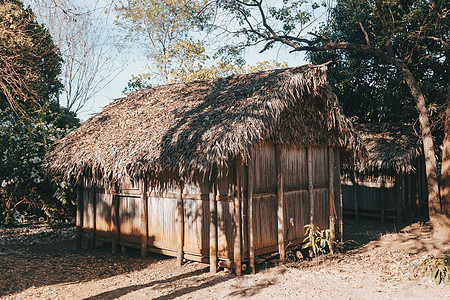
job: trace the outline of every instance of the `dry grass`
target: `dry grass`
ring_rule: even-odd
[[[103,111],[90,119],[82,126],[55,144],[46,156],[44,165],[47,170],[63,174],[66,178],[80,180],[87,175],[97,181],[117,183],[128,177],[134,179],[146,177],[151,181],[158,182],[161,172],[171,172],[171,181],[182,179],[189,182],[196,171],[207,175],[216,165],[221,173],[227,172],[227,165],[240,156],[246,162],[251,148],[265,141],[298,145],[302,147],[310,145],[332,146],[342,148],[351,153],[362,153],[363,149],[350,121],[344,116],[336,98],[326,81],[326,66],[305,66],[295,68],[268,71],[244,75],[238,75],[213,80],[167,85],[131,93],[107,106]]]

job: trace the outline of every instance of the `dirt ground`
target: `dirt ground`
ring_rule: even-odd
[[[280,264],[274,261],[260,265],[257,274],[238,277],[226,270],[210,275],[208,265],[188,261],[181,267],[176,267],[175,259],[158,255],[151,255],[146,259],[139,258],[139,251],[130,251],[125,255],[111,255],[109,246],[99,247],[92,251],[75,249],[74,228],[50,229],[42,225],[0,230],[0,298],[5,299],[180,299],[292,299],[296,298],[349,299],[450,299],[450,285],[437,286],[421,274],[420,263],[430,254],[450,254],[450,245],[432,241],[429,225],[418,223],[397,227],[392,224],[366,221],[361,222],[345,221],[344,228],[347,251],[343,254],[326,255],[309,261],[305,260]]]

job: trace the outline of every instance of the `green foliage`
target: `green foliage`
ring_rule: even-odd
[[[159,83],[168,83],[172,81],[172,76],[180,68],[185,68],[192,65],[197,61],[202,61],[204,55],[203,44],[201,41],[197,41],[194,37],[195,30],[207,26],[207,21],[210,17],[209,10],[204,9],[206,1],[142,0],[129,0],[127,4],[116,8],[118,16],[116,24],[126,31],[128,40],[139,45],[151,63],[148,68],[148,73],[145,77],[152,78],[155,80],[159,79]]]
[[[424,260],[422,264],[422,271],[424,274],[428,272],[430,281],[434,282],[438,285],[442,283],[447,284],[450,282],[450,256],[441,254],[435,257],[431,255]]]
[[[0,0],[0,95],[2,95],[1,101],[8,101],[10,105],[16,113],[27,114],[21,107],[21,103],[25,103],[38,106],[40,104],[51,96],[59,92],[61,85],[57,77],[60,72],[61,64],[61,59],[59,52],[47,30],[37,23],[33,12],[29,9],[25,9],[20,1],[16,0]]]
[[[381,49],[385,48],[388,40],[392,43],[393,55],[407,62],[426,95],[429,106],[434,110],[429,110],[431,119],[436,121],[441,113],[445,100],[446,82],[443,54],[444,48],[436,43],[428,41],[419,36],[438,35],[442,28],[436,31],[436,27],[440,22],[432,17],[440,9],[436,8],[431,9],[426,1],[381,1],[384,10],[389,12],[390,18],[385,21],[391,36],[387,36],[382,24],[379,12],[374,3],[363,1],[338,0],[334,8],[330,9],[330,18],[327,26],[322,28],[320,34],[326,35],[334,41],[346,41],[362,45],[366,44],[368,39],[371,45]],[[413,123],[417,118],[414,100],[400,72],[395,68],[373,57],[354,51],[335,50],[324,52],[309,52],[308,57],[312,63],[319,64],[332,60],[334,64],[329,69],[329,80],[335,90],[347,116],[359,122],[390,122]]]
[[[288,67],[287,63],[280,63],[273,60],[258,62],[254,65],[248,65],[250,66],[236,64],[222,60],[209,67],[206,67],[199,64],[195,66],[191,65],[191,66],[179,69],[176,74],[173,73],[171,83],[182,82],[189,82],[199,80],[208,80],[216,78],[225,77],[237,74],[243,74],[280,68],[286,68]],[[123,92],[129,92],[151,87],[152,78],[150,72],[137,75],[133,75],[131,80],[128,83],[128,85]]]
[[[287,63],[280,63],[273,60],[258,62],[254,65],[239,65],[221,60],[210,67],[197,66],[197,68],[189,69],[181,69],[175,78],[175,81],[180,82],[188,82],[198,80],[207,80],[217,78],[230,76],[230,75],[251,73],[255,72],[288,67]]]
[[[304,226],[305,232],[305,237],[303,241],[302,249],[312,248],[311,249],[314,255],[319,255],[327,253],[331,248],[331,242],[330,240],[333,232],[329,229],[320,230],[320,228],[313,224],[308,224]]]
[[[222,47],[221,51],[226,52],[231,49],[234,56],[238,51],[239,55],[249,47],[265,45],[261,50],[262,51],[273,48],[277,44],[271,39],[274,33],[278,35],[277,42],[285,38],[291,39],[294,44],[297,40],[301,40],[307,31],[311,31],[313,23],[323,16],[324,9],[329,1],[284,0],[282,1],[248,1],[226,0],[215,1],[220,8],[224,10],[228,18],[224,18],[223,24],[217,26],[227,28],[223,31],[228,34],[226,44]],[[273,31],[268,28],[266,24],[271,27]]]
[[[151,73],[141,73],[143,74],[133,75],[132,74],[132,78],[128,81],[127,86],[122,92],[123,93],[127,93],[140,90],[143,89],[152,87],[151,80],[152,80],[151,75]]]
[[[0,221],[7,224],[11,221],[11,217],[15,211],[31,214],[42,212],[49,218],[56,218],[56,214],[65,213],[65,218],[70,212],[70,206],[74,205],[65,196],[71,195],[70,186],[57,178],[45,178],[40,165],[46,151],[51,144],[65,135],[74,128],[80,125],[75,114],[61,107],[54,101],[48,101],[38,112],[28,113],[28,118],[19,118],[4,102],[0,110],[0,210],[1,214]]]
[[[61,61],[58,50],[45,28],[36,23],[34,15],[29,9],[24,9],[19,1],[0,1],[0,58],[2,75],[0,79],[0,223],[9,224],[14,213],[40,214],[52,218],[56,217],[56,213],[70,215],[70,186],[57,178],[45,178],[41,168],[41,162],[48,147],[80,124],[75,115],[62,107],[54,100],[61,87],[58,78]]]

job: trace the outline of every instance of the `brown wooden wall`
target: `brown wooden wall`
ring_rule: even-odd
[[[218,179],[215,197],[217,216],[217,259],[226,261],[247,260],[251,257],[273,252],[280,251],[280,242],[286,247],[300,244],[304,235],[304,226],[312,221],[322,229],[330,227],[330,200],[333,206],[335,223],[333,230],[341,233],[339,222],[342,218],[340,191],[339,160],[339,151],[326,147],[311,147],[307,149],[289,145],[275,145],[271,143],[264,143],[252,152],[252,160],[247,164],[232,162],[227,176]],[[179,186],[166,188],[162,191],[143,186],[143,182],[124,182],[120,192],[111,193],[100,187],[84,187],[79,194],[82,214],[80,223],[84,231],[91,233],[95,231],[94,237],[113,242],[113,249],[115,244],[140,247],[142,241],[146,240],[146,250],[176,256],[180,250],[187,259],[208,262],[210,255],[211,237],[216,234],[211,232],[211,184],[208,178],[200,178],[198,184],[183,184],[181,199]],[[181,204],[183,214],[180,218],[179,209]],[[184,234],[182,246],[179,239]],[[240,257],[236,255],[236,251],[240,251]],[[181,231],[180,222],[184,223]],[[253,243],[249,242],[252,234]]]
[[[427,217],[427,185],[426,180],[425,169],[422,159],[420,158],[415,162],[416,172],[409,174],[403,174],[392,176],[382,176],[359,179],[356,181],[347,179],[342,181],[342,186],[343,208],[346,214],[355,216],[358,220],[362,217],[375,217],[383,221],[390,219],[398,222],[407,221],[411,221],[418,218]]]

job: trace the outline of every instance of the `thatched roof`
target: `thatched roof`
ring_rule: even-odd
[[[383,123],[365,124],[354,125],[367,151],[367,159],[359,161],[357,165],[357,171],[362,175],[385,175],[408,174],[415,171],[415,159],[422,153],[420,139],[411,126],[405,126]]]
[[[55,144],[46,155],[43,165],[47,170],[63,174],[66,178],[79,180],[86,175],[113,181],[120,181],[123,176],[138,178],[145,174],[154,179],[164,170],[168,170],[180,178],[189,179],[194,171],[206,174],[215,166],[224,171],[231,160],[240,157],[245,161],[249,157],[250,149],[263,141],[292,144],[303,146],[314,145],[327,145],[340,147],[355,154],[360,148],[351,122],[344,116],[336,98],[326,83],[326,66],[305,66],[294,68],[268,71],[244,75],[238,75],[212,80],[166,85],[134,92],[106,106],[102,112],[92,117],[80,127]]]

